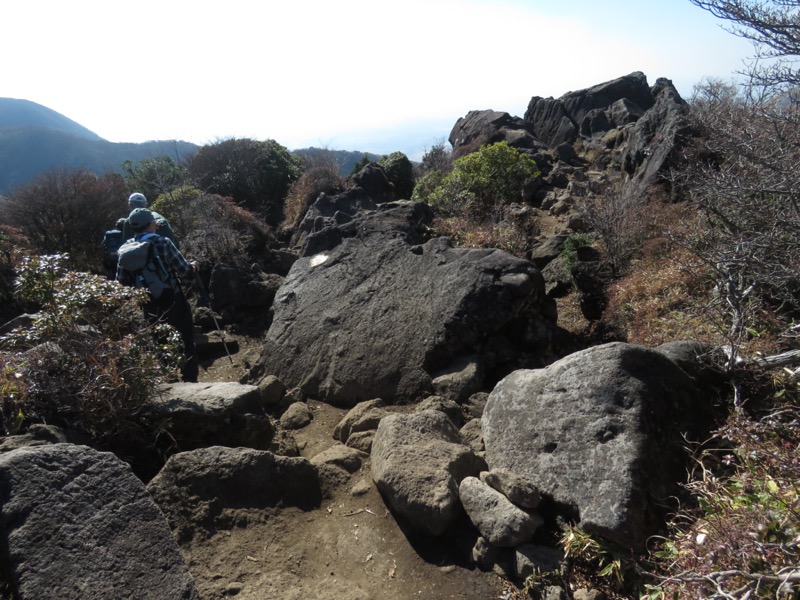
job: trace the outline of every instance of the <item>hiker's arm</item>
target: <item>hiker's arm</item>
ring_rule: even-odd
[[[163,238],[165,254],[165,258],[171,269],[179,276],[184,277],[192,274],[194,270],[193,265],[186,260],[169,238]]]

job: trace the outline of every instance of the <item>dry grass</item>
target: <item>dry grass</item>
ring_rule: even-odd
[[[461,216],[454,216],[443,218],[438,218],[434,224],[437,234],[451,237],[457,246],[471,248],[500,248],[520,258],[526,258],[535,245],[534,236],[538,233],[539,228],[535,217],[532,213],[517,217],[509,217],[498,223],[490,219],[478,219]]]
[[[652,247],[650,253],[636,264],[629,275],[614,283],[609,292],[609,303],[603,319],[622,338],[632,343],[653,346],[675,339],[694,339],[712,343],[720,337],[709,323],[701,307],[714,291],[706,269],[688,252],[664,242],[660,245],[662,252],[657,252]]]
[[[762,416],[735,413],[715,435],[713,448],[697,453],[695,472],[687,488],[697,500],[697,506],[682,511],[673,521],[673,534],[659,543],[654,555],[660,580],[654,589],[669,597],[706,598],[796,598],[796,587],[800,580],[800,459],[797,449],[800,445],[800,410],[794,405],[783,402]],[[790,394],[796,401],[797,383],[792,381]]]

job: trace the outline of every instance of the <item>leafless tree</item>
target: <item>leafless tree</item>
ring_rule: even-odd
[[[700,133],[690,168],[675,176],[675,182],[704,214],[707,225],[700,236],[688,242],[716,275],[718,314],[725,315],[733,360],[742,341],[767,318],[787,328],[800,313],[800,208],[798,201],[800,190],[800,107],[790,100],[749,96],[733,86],[710,80],[697,88],[690,115],[696,131]]]
[[[85,170],[56,169],[43,174],[31,183],[15,189],[9,197],[0,200],[0,223],[18,228],[25,234],[35,252],[41,254],[67,253],[70,257],[69,268],[89,271],[102,272],[103,253],[101,243],[104,231],[112,227],[119,217],[121,208],[127,195],[127,190],[121,175],[111,172],[98,176]]]
[[[715,16],[730,23],[727,28],[731,33],[754,42],[755,55],[746,73],[750,84],[769,91],[783,90],[787,87],[796,87],[800,82],[800,76],[796,67],[797,59],[800,54],[800,2],[793,0],[774,0],[770,1],[756,0],[689,0],[695,5],[708,11]]]

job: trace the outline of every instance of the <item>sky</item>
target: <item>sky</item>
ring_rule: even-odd
[[[274,140],[290,149],[316,147],[386,154],[399,149],[415,160],[436,143],[446,142],[454,123],[472,110],[491,109],[522,117],[532,96],[557,97],[640,70],[652,85],[660,76],[670,79],[684,98],[689,99],[695,84],[708,77],[731,81],[753,53],[750,43],[722,29],[726,24],[686,0],[288,0],[141,0],[123,3],[106,0],[4,0],[0,5],[0,97],[25,99],[55,110],[112,143],[181,139],[201,145],[233,137]]]

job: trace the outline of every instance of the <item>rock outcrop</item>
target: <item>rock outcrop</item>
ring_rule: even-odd
[[[637,72],[583,90],[567,93],[557,99],[550,98],[532,97],[523,119],[532,133],[549,147],[553,148],[563,143],[573,143],[580,135],[591,136],[604,133],[612,128],[626,125],[635,115],[643,113],[653,106],[654,99],[644,73]]]

